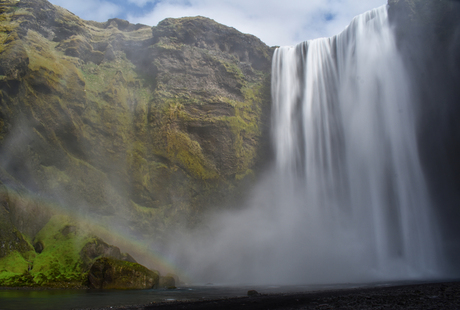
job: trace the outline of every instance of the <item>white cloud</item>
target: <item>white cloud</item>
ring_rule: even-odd
[[[153,26],[166,17],[203,16],[211,18],[218,22],[235,28],[245,33],[253,34],[269,45],[292,45],[310,39],[338,34],[349,24],[353,17],[373,8],[386,4],[387,0],[282,0],[218,0],[128,0],[118,1],[116,5],[113,0],[51,0],[51,2],[66,8],[82,18],[99,21],[103,21],[127,13],[128,20],[133,23],[141,23]],[[149,12],[145,11],[141,16],[138,15],[142,7],[149,2],[157,2],[153,10]],[[326,19],[326,17],[332,17],[331,21]]]
[[[152,0],[127,0],[128,2],[136,5],[140,7],[142,7],[148,3],[155,2]]]
[[[308,1],[300,0],[286,0],[282,1],[274,0],[224,0],[220,1],[210,0],[194,0],[186,1],[162,0],[153,11],[139,17],[129,16],[131,22],[155,25],[164,18],[171,17],[195,16],[199,15],[211,18],[218,22],[235,28],[245,33],[253,34],[269,45],[290,45],[310,39],[337,34],[347,26],[354,16],[376,7],[386,4],[386,0],[312,0]],[[327,15],[334,17],[329,21],[325,20]]]
[[[122,11],[121,7],[109,1],[99,0],[81,0],[77,1],[71,0],[51,0],[50,2],[61,7],[65,8],[76,15],[86,20],[91,20],[103,22],[118,15]]]

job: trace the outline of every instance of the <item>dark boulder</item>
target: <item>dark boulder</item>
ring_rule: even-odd
[[[173,276],[169,275],[168,276],[160,277],[159,282],[159,287],[161,288],[165,288],[170,289],[175,288],[176,282]]]
[[[110,258],[101,258],[96,260],[92,266],[88,275],[88,284],[90,288],[97,289],[149,289],[158,286],[159,282],[159,277],[158,273],[148,269],[140,264],[118,260]]]

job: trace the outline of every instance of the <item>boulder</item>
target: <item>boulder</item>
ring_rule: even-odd
[[[84,245],[80,252],[80,256],[83,262],[89,266],[95,259],[105,257],[110,257],[114,259],[128,262],[137,263],[135,259],[131,255],[127,253],[122,253],[118,247],[108,244],[98,237],[94,237],[93,239]]]
[[[176,288],[175,283],[176,285],[176,282],[173,276],[169,275],[165,276],[161,276],[159,280],[159,287],[161,288],[174,289]]]
[[[137,263],[135,263],[108,258],[101,258],[96,260],[92,266],[88,275],[88,283],[90,288],[97,289],[149,289],[155,287],[159,284],[159,274]]]

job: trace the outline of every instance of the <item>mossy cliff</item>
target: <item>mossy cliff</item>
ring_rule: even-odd
[[[0,286],[25,286],[34,287],[38,286],[53,287],[86,287],[88,283],[88,276],[90,269],[95,261],[101,258],[108,257],[131,263],[136,263],[130,255],[122,253],[119,248],[109,245],[98,237],[88,231],[87,227],[70,217],[57,214],[51,216],[44,227],[37,233],[33,239],[29,235],[21,233],[13,224],[11,213],[6,209],[5,204],[0,208],[1,216],[0,220],[2,225],[0,231],[1,244],[0,257]],[[40,203],[34,203],[26,207],[29,211],[38,206]],[[50,214],[49,210],[43,205],[44,213]],[[21,197],[10,197],[10,202]]]
[[[0,273],[5,277],[9,273],[26,278],[3,281],[0,285],[39,284],[56,282],[76,284],[98,256],[117,256],[100,249],[88,257],[85,253],[98,238],[80,227],[77,218],[82,214],[109,228],[123,228],[123,233],[140,239],[161,242],[161,237],[171,229],[198,224],[204,211],[227,206],[237,206],[252,185],[259,170],[270,157],[267,135],[270,106],[270,71],[272,50],[256,38],[202,17],[163,20],[155,28],[114,19],[101,23],[82,20],[71,13],[44,0],[0,0],[0,180],[2,187],[1,205],[0,250]]]

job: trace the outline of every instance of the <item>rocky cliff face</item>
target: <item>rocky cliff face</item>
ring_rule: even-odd
[[[153,28],[116,19],[101,23],[81,20],[71,13],[44,0],[1,0],[0,8],[0,181],[2,185],[1,220],[0,238],[9,244],[11,251],[0,254],[6,256],[14,252],[27,261],[20,269],[33,268],[35,256],[31,251],[48,222],[63,214],[72,218],[88,217],[99,224],[122,227],[124,233],[161,241],[161,235],[177,226],[196,225],[203,211],[237,203],[250,187],[259,168],[269,157],[270,152],[266,137],[270,103],[270,71],[272,50],[256,38],[202,17],[164,20]],[[84,236],[79,247],[83,249],[92,237]],[[57,233],[67,226],[57,223]]]
[[[256,38],[202,17],[163,20],[155,28],[115,19],[102,23],[81,20],[75,15],[44,0],[0,0],[0,285],[80,286],[84,284],[93,262],[103,257],[111,257],[119,261],[135,262],[133,258],[101,240],[114,232],[136,239],[161,243],[163,236],[176,227],[196,225],[206,210],[238,205],[252,185],[259,170],[271,157],[267,138],[270,109],[270,71],[272,50]],[[458,2],[443,0],[389,0],[390,16],[396,24],[401,40],[400,45],[409,62],[426,64],[429,71],[446,83],[431,83],[429,79],[414,76],[414,85],[429,93],[420,93],[424,107],[420,129],[424,160],[432,180],[444,180],[436,192],[438,197],[446,197],[440,188],[448,188],[450,193],[458,192],[460,169],[458,163],[459,146],[458,111],[451,98],[458,98],[458,70],[448,69],[453,62],[457,68],[460,61],[456,47],[422,54],[413,52],[442,43],[450,47],[458,38]],[[448,197],[452,201],[445,212],[451,220],[449,229],[458,232],[456,198]],[[432,62],[436,57],[445,60],[441,67]],[[441,161],[445,164],[437,166],[429,163]]]
[[[460,142],[460,108],[459,104],[460,90],[458,86],[460,82],[460,2],[448,0],[390,0],[390,14],[399,35],[399,47],[405,59],[406,66],[412,74],[411,78],[414,92],[419,110],[418,115],[418,127],[419,149],[429,188],[436,210],[435,216],[440,222],[441,232],[447,258],[453,267],[459,270],[460,246],[458,242],[460,235],[460,227],[458,223],[460,216]]]

